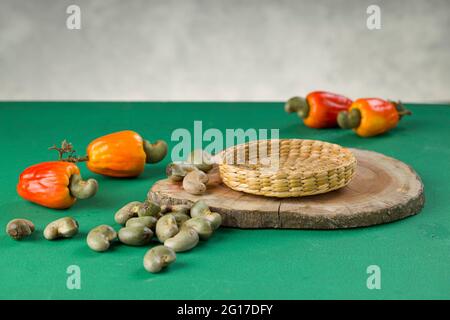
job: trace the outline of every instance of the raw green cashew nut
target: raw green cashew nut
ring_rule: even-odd
[[[153,231],[149,228],[148,228],[143,225],[136,225],[138,226],[125,227],[120,229],[118,233],[119,240],[123,243],[128,245],[137,246],[141,246],[149,243],[153,235]]]
[[[214,231],[215,230],[220,226],[222,222],[222,218],[221,215],[215,212],[211,212],[209,207],[208,207],[204,201],[200,200],[199,199],[192,207],[190,213],[192,218],[193,217],[201,217],[206,219],[210,222],[212,227]]]
[[[127,204],[120,209],[115,213],[114,220],[115,218],[116,223],[124,225],[130,218],[135,217],[137,216],[139,208],[142,206],[142,203],[138,201],[134,201]]]
[[[149,200],[145,200],[142,204],[138,209],[137,215],[140,217],[147,216],[151,216],[155,217],[160,213],[161,209],[161,207],[157,204]]]
[[[199,169],[193,164],[185,162],[174,162],[169,164],[166,168],[166,176],[173,181],[180,181],[189,173],[193,171],[199,171]]]
[[[164,159],[164,158],[167,154],[168,148],[168,146],[166,142],[162,140],[158,140],[154,143],[153,144],[148,141],[149,140],[144,140],[144,151],[146,154],[146,163],[155,163],[159,162]]]
[[[214,230],[218,229],[222,223],[222,218],[220,214],[219,213],[208,211],[210,212],[205,213],[202,217],[210,222],[213,229]]]
[[[211,210],[210,209],[209,206],[202,200],[197,200],[191,208],[190,213],[191,217],[195,217],[200,216],[206,213]]]
[[[44,237],[48,240],[53,240],[59,238],[69,238],[73,236],[78,233],[78,229],[79,227],[78,222],[74,219],[70,217],[65,217],[54,221],[48,224],[44,230]]]
[[[90,248],[95,251],[102,252],[108,250],[110,246],[111,242],[117,238],[117,234],[115,230],[111,226],[107,225],[99,225],[90,231],[87,236],[87,243]]]
[[[188,156],[186,160],[186,162],[190,163],[194,165],[200,170],[206,172],[207,172],[212,169],[213,165],[213,162],[210,154],[201,149],[194,149]]]
[[[98,182],[94,179],[83,180],[79,174],[75,174],[71,176],[69,184],[69,189],[71,194],[76,198],[81,199],[85,199],[89,198],[93,196],[97,193],[98,189]]]
[[[156,225],[158,219],[152,216],[143,216],[139,217],[135,217],[130,219],[126,222],[125,227],[140,226],[144,226],[151,229],[154,229]]]
[[[183,225],[191,228],[195,230],[199,236],[200,240],[206,240],[210,238],[213,233],[213,228],[210,221],[202,217],[197,217],[187,220]]]
[[[116,212],[115,217],[115,221],[120,224],[124,225],[128,220],[134,217],[149,216],[156,216],[160,212],[161,208],[156,204],[148,200],[147,200],[142,203],[138,201],[134,201],[127,204]]]
[[[156,228],[156,235],[159,240],[162,244],[165,240],[170,238],[177,234],[179,230],[176,219],[172,214],[167,214],[163,216],[157,221]]]
[[[165,246],[170,248],[176,252],[180,252],[187,251],[193,248],[198,244],[199,240],[199,236],[197,232],[193,228],[185,226],[182,226],[181,230],[174,236],[164,241]]]
[[[12,239],[16,240],[20,240],[30,235],[34,232],[35,228],[34,224],[29,220],[25,219],[13,219],[7,224],[6,228],[6,232]]]
[[[351,129],[359,127],[361,120],[361,113],[359,109],[355,108],[352,108],[349,113],[348,111],[343,111],[339,112],[337,119],[337,122],[340,127],[344,129]]]
[[[304,119],[308,117],[310,109],[310,108],[305,98],[300,97],[296,96],[291,98],[286,102],[285,107],[285,111],[288,113],[297,113],[300,117]]]
[[[149,272],[156,273],[160,271],[172,263],[176,260],[176,256],[175,252],[171,249],[162,245],[159,245],[149,250],[145,255],[143,261],[144,268]]]
[[[190,219],[190,216],[187,214],[183,212],[171,212],[167,214],[169,214],[174,216],[178,227],[182,227],[180,226],[185,222]]]

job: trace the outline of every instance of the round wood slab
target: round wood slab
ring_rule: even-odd
[[[182,188],[180,183],[174,183],[168,180],[161,180],[154,184],[148,194],[149,199],[164,204],[190,204],[200,199],[204,200],[212,210],[221,214],[223,218],[223,226],[242,228],[287,228],[310,229],[331,229],[361,227],[391,222],[416,214],[421,210],[424,204],[423,185],[420,178],[411,167],[400,161],[375,152],[356,149],[351,149],[358,161],[356,173],[351,182],[344,188],[324,194],[297,198],[270,198],[242,193],[231,189],[221,184],[217,172],[210,174],[210,182],[207,193],[201,196],[197,196],[186,193]]]

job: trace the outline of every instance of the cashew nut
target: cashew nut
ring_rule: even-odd
[[[167,214],[169,214],[174,216],[177,224],[179,228],[184,222],[185,222],[190,219],[190,216],[188,214],[181,212],[171,212]]]
[[[206,185],[209,179],[208,178],[207,173],[206,175],[203,171],[197,170],[195,171],[190,172],[184,177],[183,182],[183,189],[187,192],[191,194],[197,195],[202,194],[206,192]]]
[[[75,174],[71,176],[69,185],[70,193],[75,197],[79,199],[87,199],[94,196],[97,193],[98,189],[98,182],[94,179],[82,180],[81,176],[79,174]]]
[[[100,252],[108,250],[110,246],[111,242],[117,238],[117,234],[115,230],[111,226],[105,225],[99,225],[90,231],[87,236],[87,244],[92,250]]]
[[[142,217],[137,217],[131,218],[127,221],[125,225],[126,227],[130,227],[135,226],[142,225],[148,228],[153,229],[155,228],[156,224],[158,219],[152,216],[140,216]]]
[[[215,231],[219,226],[220,226],[222,222],[222,218],[220,214],[215,212],[211,212],[209,208],[204,201],[200,200],[199,199],[192,207],[190,213],[192,218],[193,217],[202,217],[208,220]]]
[[[214,230],[218,229],[220,226],[222,222],[222,218],[220,214],[218,213],[209,211],[209,212],[206,213],[202,215],[202,217],[210,222],[213,229]]]
[[[187,251],[191,249],[197,245],[199,241],[199,236],[193,228],[185,226],[182,226],[181,230],[174,236],[164,241],[165,246],[170,248],[176,252],[180,252]]]
[[[144,145],[143,143],[144,151],[146,154],[146,163],[156,163],[161,161],[166,155],[168,150],[168,146],[166,142],[162,140],[158,140],[154,143],[153,144],[148,141],[149,140],[144,140]]]
[[[187,220],[184,224],[184,226],[189,227],[190,227],[196,231],[199,236],[200,240],[206,240],[210,238],[213,232],[213,228],[210,221],[202,217],[197,217]]]
[[[126,223],[130,218],[137,216],[139,208],[142,206],[142,203],[138,201],[134,201],[127,204],[117,211],[114,218],[117,223],[122,225]]]
[[[149,272],[156,273],[160,271],[172,263],[176,260],[176,256],[175,252],[171,249],[162,245],[159,245],[149,250],[145,255],[143,261],[144,268]]]
[[[177,234],[179,230],[176,219],[172,214],[167,214],[163,216],[157,221],[156,228],[156,235],[159,240],[162,244],[165,240],[170,238]]]
[[[119,224],[123,225],[130,219],[137,216],[141,217],[142,216],[155,216],[159,213],[161,208],[156,204],[151,201],[147,200],[142,203],[138,201],[134,201],[127,204],[116,212],[115,217],[115,221]]]
[[[34,224],[29,220],[25,219],[13,219],[7,224],[6,229],[7,234],[12,238],[16,240],[20,240],[30,235],[34,232],[35,228]]]
[[[48,224],[44,230],[44,237],[48,240],[53,240],[59,238],[69,238],[73,236],[78,233],[78,229],[79,227],[78,222],[74,219],[70,217],[65,217],[54,221]]]
[[[143,225],[136,225],[134,226],[121,228],[118,233],[119,240],[123,243],[128,245],[137,246],[148,244],[153,236],[153,231],[145,226]]]
[[[138,213],[137,213],[139,217],[148,216],[153,216],[155,217],[160,213],[161,209],[159,205],[149,200],[145,200],[139,208]]]
[[[170,163],[166,168],[166,173],[170,180],[175,181],[180,181],[190,172],[194,171],[198,171],[199,169],[193,164],[185,162],[173,162],[175,163]]]
[[[195,217],[200,216],[205,213],[209,211],[210,211],[210,209],[208,205],[202,200],[199,200],[195,202],[191,208],[190,213],[191,217]]]

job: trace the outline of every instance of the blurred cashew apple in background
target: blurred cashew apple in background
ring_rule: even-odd
[[[401,118],[405,115],[411,115],[411,111],[406,109],[401,102],[394,102],[376,98],[360,98],[352,103],[348,111],[343,111],[339,113],[337,118],[339,126],[344,129],[353,129],[360,137],[370,137],[382,134],[397,126]]]

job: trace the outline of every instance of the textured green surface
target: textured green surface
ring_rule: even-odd
[[[414,115],[403,120],[399,127],[385,135],[369,139],[359,138],[350,131],[309,129],[300,124],[295,116],[285,114],[280,103],[10,103],[0,103],[0,141],[2,146],[0,185],[0,225],[4,228],[9,220],[16,217],[28,218],[35,222],[38,231],[31,238],[20,242],[13,241],[2,231],[0,238],[0,298],[77,299],[87,298],[164,299],[229,299],[404,298],[450,298],[450,108],[446,106],[431,106],[409,105]],[[105,223],[114,225],[113,216],[116,209],[130,201],[144,199],[149,188],[156,180],[164,177],[164,168],[167,162],[147,166],[145,173],[137,179],[121,180],[105,178],[91,173],[81,164],[83,177],[95,177],[100,182],[100,191],[95,198],[79,202],[68,211],[54,211],[23,201],[15,192],[17,177],[24,168],[38,162],[52,159],[56,155],[45,149],[64,138],[69,139],[81,152],[94,137],[124,129],[133,129],[150,139],[164,138],[169,141],[174,128],[193,129],[193,120],[203,120],[203,128],[279,128],[281,138],[312,138],[334,142],[342,145],[381,152],[412,165],[422,178],[425,186],[426,204],[421,214],[395,223],[368,228],[332,231],[220,229],[212,238],[190,252],[178,255],[178,261],[165,272],[155,275],[144,272],[141,259],[148,248],[119,246],[103,254],[91,251],[85,244],[86,233],[94,226]],[[42,230],[48,222],[65,215],[73,216],[80,222],[81,233],[73,239],[50,242],[43,239]],[[368,290],[366,286],[366,267],[373,264],[380,265],[382,274],[382,290]],[[81,269],[81,290],[66,289],[66,267],[77,264]]]

